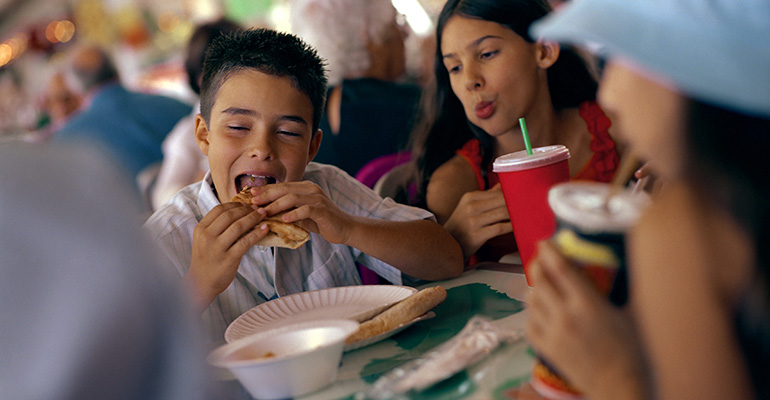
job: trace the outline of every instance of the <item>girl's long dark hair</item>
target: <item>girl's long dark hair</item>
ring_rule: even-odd
[[[692,100],[690,107],[687,144],[690,151],[687,168],[691,179],[701,191],[716,199],[717,205],[729,211],[754,241],[755,258],[756,262],[749,288],[740,301],[736,315],[743,353],[746,358],[758,398],[770,399],[770,185],[766,184],[770,171],[768,153],[770,146],[770,119],[748,116]]]
[[[424,91],[420,115],[411,139],[411,150],[413,155],[412,176],[417,184],[417,198],[411,202],[425,207],[425,191],[431,175],[441,165],[450,159],[463,144],[474,137],[481,141],[483,172],[492,161],[493,139],[482,130],[468,121],[461,103],[452,91],[448,72],[443,64],[441,51],[442,33],[447,21],[454,15],[494,22],[506,26],[530,43],[535,42],[528,34],[530,25],[550,12],[551,8],[545,0],[448,0],[439,16],[436,32],[436,47],[434,63],[434,76]],[[559,110],[578,106],[582,102],[596,99],[597,83],[584,58],[570,48],[562,47],[559,58],[547,71],[549,90],[554,108]]]

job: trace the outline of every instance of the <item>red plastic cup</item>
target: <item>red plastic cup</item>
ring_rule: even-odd
[[[555,225],[554,215],[548,203],[548,191],[554,184],[569,181],[569,150],[562,144],[531,149],[534,154],[528,155],[526,151],[520,151],[498,157],[493,164],[493,172],[498,174],[513,230],[514,235],[522,262],[526,279],[529,285],[528,263],[534,251],[537,242],[548,238],[554,233]]]

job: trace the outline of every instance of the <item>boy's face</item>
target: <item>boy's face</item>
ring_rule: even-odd
[[[271,181],[280,182],[300,181],[303,175],[305,168],[317,152],[321,141],[321,130],[313,135],[312,128],[313,106],[308,96],[294,88],[290,79],[262,73],[253,69],[246,69],[231,75],[223,84],[216,96],[208,125],[199,114],[196,120],[196,140],[201,151],[208,156],[213,180],[220,202],[228,202],[242,187],[242,179],[249,176],[264,177]]]

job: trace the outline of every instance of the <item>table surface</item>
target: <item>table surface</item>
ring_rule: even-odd
[[[523,331],[526,314],[523,301],[529,289],[519,264],[486,263],[476,270],[469,271],[455,279],[430,283],[423,287],[440,285],[447,289],[447,299],[433,310],[437,315],[433,318],[418,322],[392,337],[366,347],[345,353],[336,381],[328,387],[299,398],[303,400],[356,399],[382,375],[396,367],[422,356],[430,350],[450,339],[463,328],[468,320],[475,315],[482,315],[490,319],[498,327],[512,331]],[[461,372],[421,392],[408,394],[407,398],[424,399],[513,399],[521,400],[542,399],[529,384],[529,376],[535,353],[523,339],[516,342],[502,345],[485,358]]]

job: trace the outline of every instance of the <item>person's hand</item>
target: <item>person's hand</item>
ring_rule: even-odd
[[[265,214],[238,203],[225,203],[215,207],[198,223],[193,232],[193,243],[191,263],[187,278],[197,290],[201,298],[201,302],[206,306],[220,293],[228,287],[234,278],[243,256],[247,251],[266,235],[268,231],[266,225],[262,224],[258,225],[264,218]]]
[[[252,203],[265,211],[268,217],[286,211],[281,217],[284,222],[295,223],[309,231],[320,234],[329,242],[347,244],[350,239],[351,225],[354,218],[340,209],[317,184],[309,181],[301,181],[272,184],[263,186],[253,189],[254,196]]]
[[[634,177],[636,181],[633,189],[634,193],[643,191],[653,195],[659,192],[662,185],[662,180],[658,178],[651,167],[649,162],[645,162],[638,170],[634,172]]]
[[[444,226],[455,238],[461,245],[465,259],[477,252],[489,239],[512,232],[512,227],[501,188],[499,184],[485,191],[472,191],[464,194]]]
[[[598,399],[623,399],[644,398],[645,379],[641,347],[637,339],[633,321],[628,311],[617,308],[595,290],[588,278],[566,260],[550,242],[544,241],[539,243],[537,253],[528,266],[528,271],[533,288],[527,298],[529,313],[526,329],[527,339],[544,359],[555,368],[574,386],[585,393],[587,398]]]

